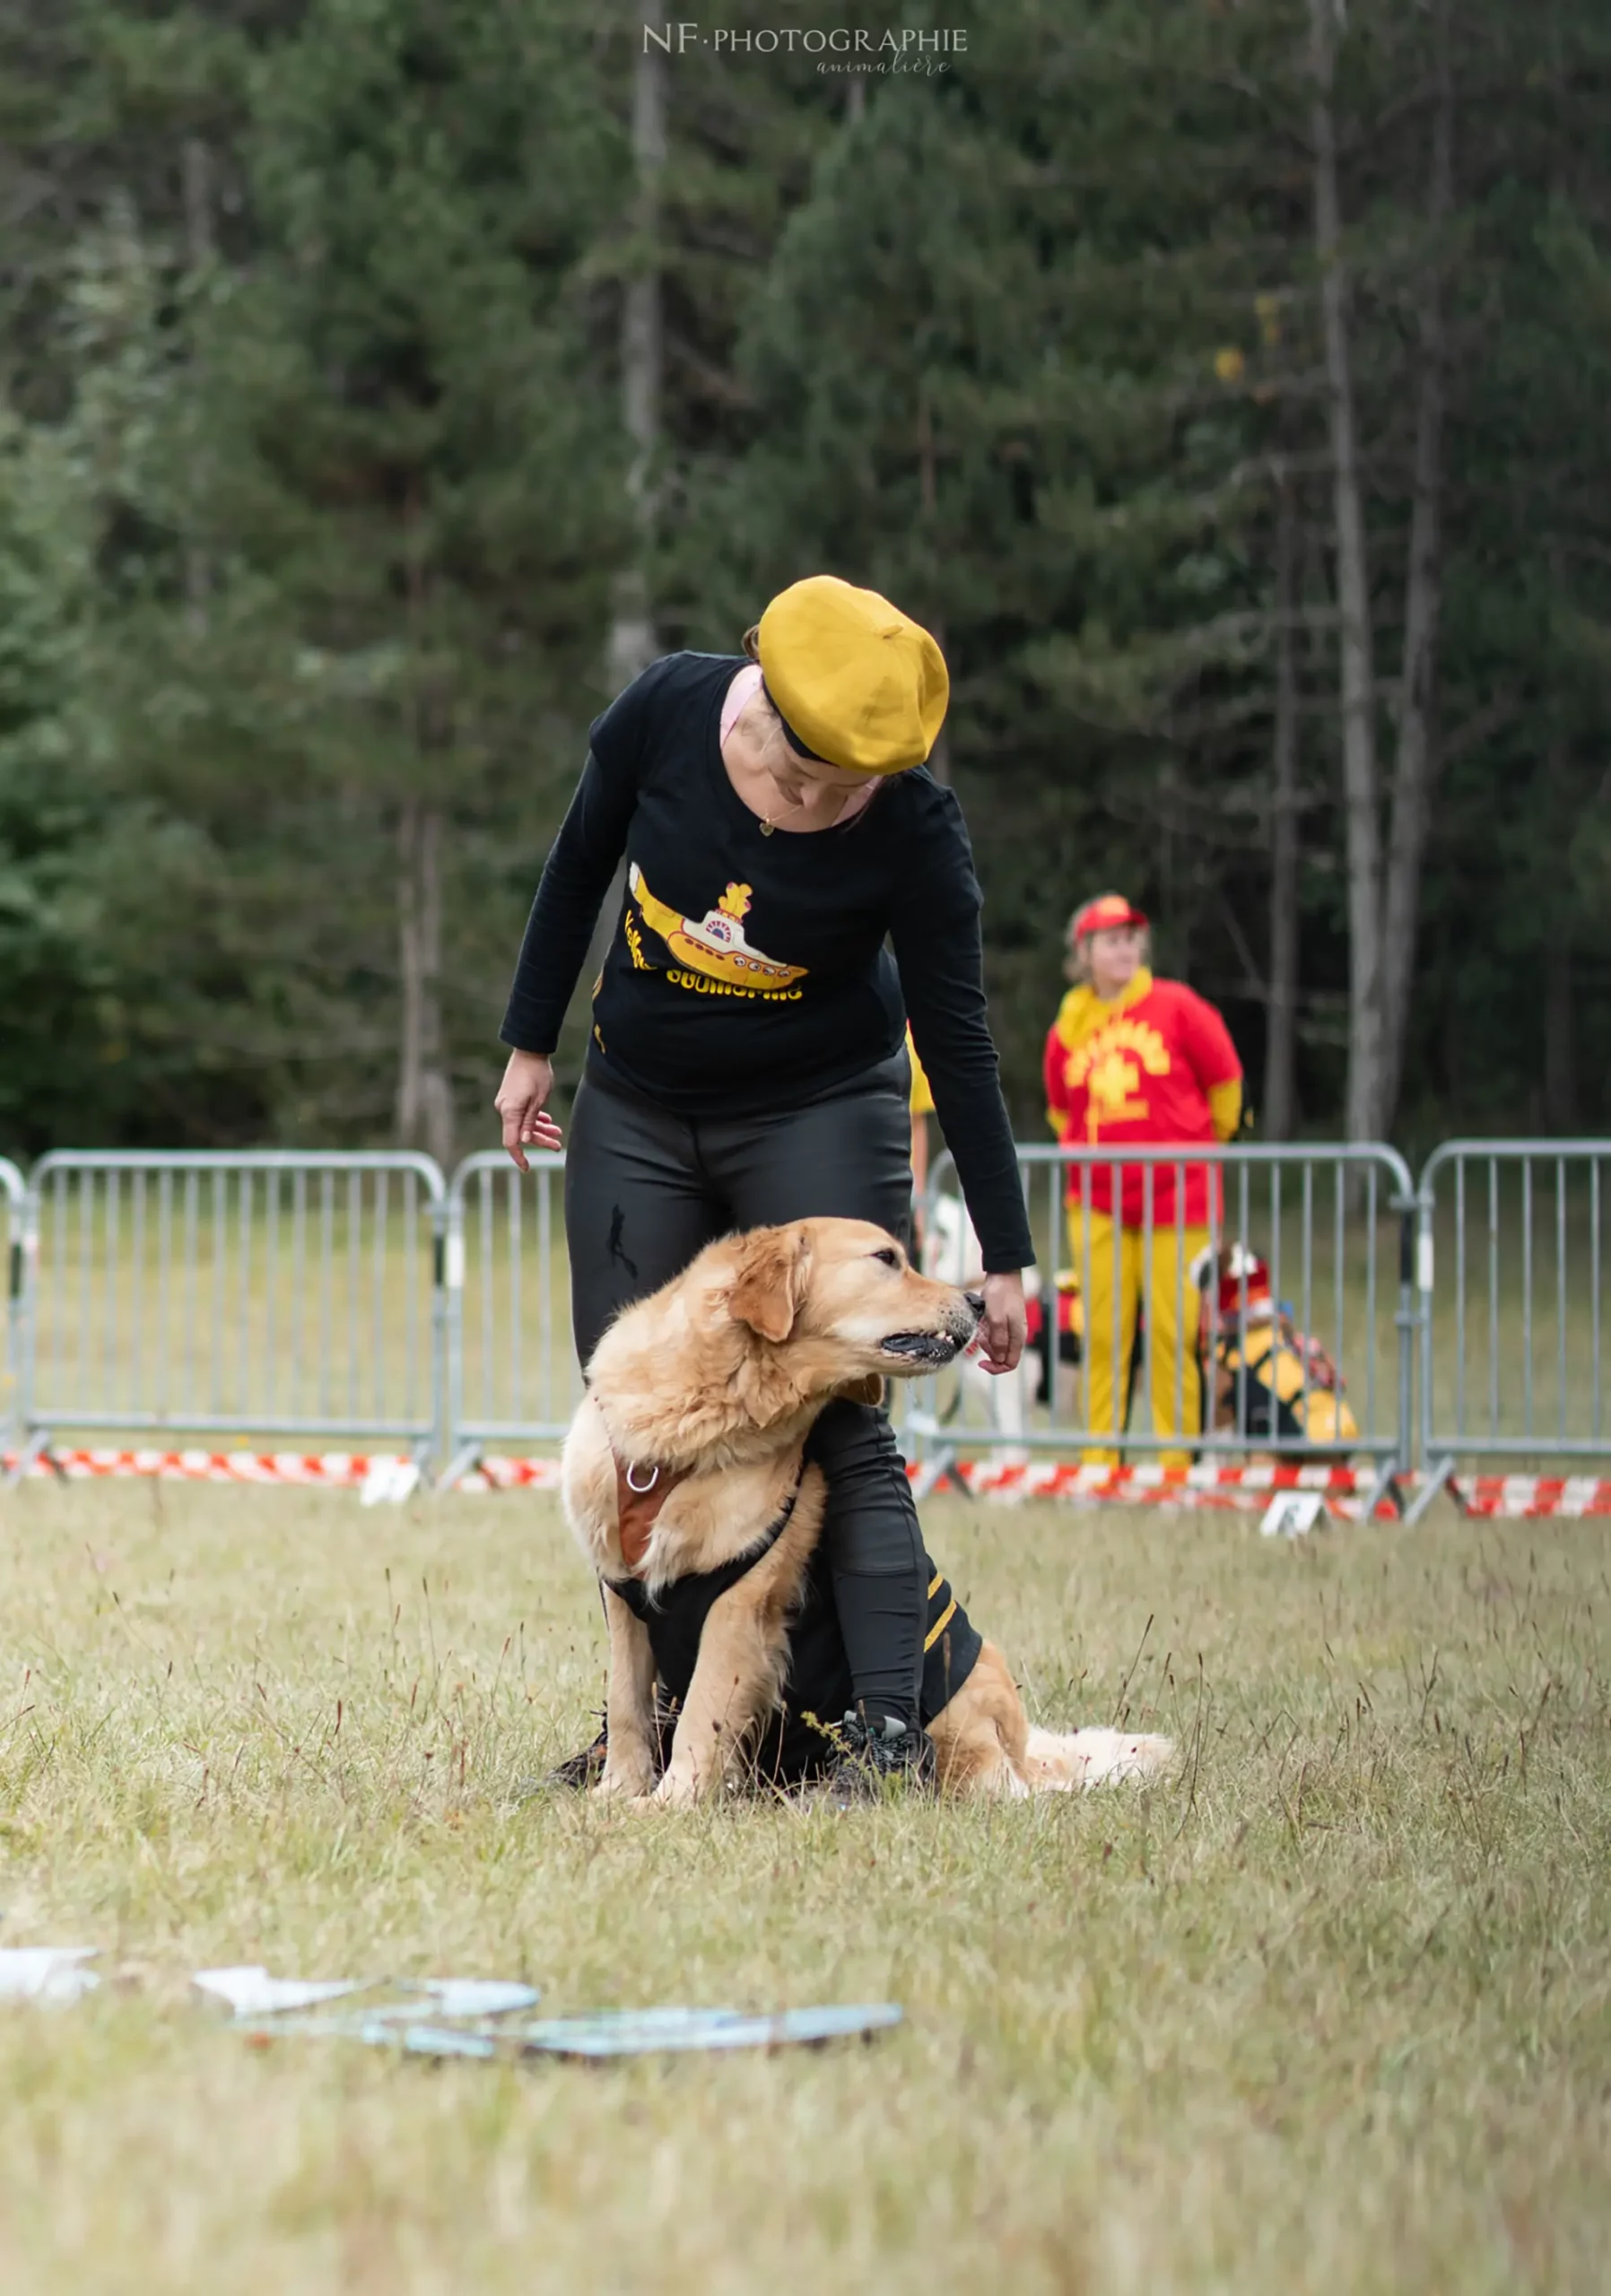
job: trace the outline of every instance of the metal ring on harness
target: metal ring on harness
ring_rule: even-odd
[[[633,1479],[639,1470],[635,1465],[629,1465],[625,1470],[625,1479],[628,1488],[637,1495],[644,1495],[652,1491],[658,1480],[660,1473],[658,1464],[649,1470],[648,1482],[639,1483]]]

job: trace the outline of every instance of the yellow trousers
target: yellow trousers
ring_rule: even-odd
[[[1153,1230],[1151,1281],[1145,1263],[1147,1237],[1145,1227],[1117,1226],[1110,1215],[1070,1204],[1067,1217],[1073,1265],[1084,1295],[1084,1369],[1087,1428],[1094,1434],[1121,1437],[1128,1419],[1129,1370],[1136,1336],[1137,1311],[1145,1293],[1151,1431],[1196,1437],[1201,1427],[1201,1395],[1197,1354],[1202,1297],[1189,1273],[1189,1262],[1210,1240],[1207,1227],[1177,1228],[1163,1222]],[[1117,1465],[1120,1455],[1116,1443],[1082,1451],[1085,1463]],[[1184,1448],[1145,1455],[1166,1465],[1189,1465],[1190,1450]]]

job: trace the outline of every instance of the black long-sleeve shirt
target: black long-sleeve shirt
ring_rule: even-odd
[[[509,1046],[552,1053],[605,897],[624,857],[628,885],[593,1001],[593,1058],[666,1109],[692,1117],[742,1117],[797,1107],[896,1053],[908,1014],[989,1273],[1027,1266],[1033,1252],[983,995],[980,891],[962,815],[953,795],[919,768],[884,781],[865,810],[841,829],[769,836],[733,787],[720,759],[721,701],[743,659],[682,652],[655,663],[592,725],[587,768],[545,866],[528,923],[501,1035]]]

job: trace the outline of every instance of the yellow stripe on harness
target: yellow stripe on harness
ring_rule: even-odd
[[[943,1571],[936,1571],[927,1590],[927,1596],[931,1600],[944,1584]]]
[[[927,1634],[923,1648],[926,1655],[932,1648],[952,1619],[958,1608],[956,1597],[953,1595],[944,1612]]]

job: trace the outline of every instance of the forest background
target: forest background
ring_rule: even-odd
[[[1566,1131],[1611,1124],[1611,19],[1594,0],[1001,0],[971,13],[840,1],[713,6],[681,26],[628,0],[3,0],[0,70],[0,1146],[405,1143],[450,1156],[490,1141],[502,1002],[527,906],[599,707],[645,658],[679,645],[730,649],[776,587],[824,567],[886,590],[940,635],[954,669],[954,709],[936,764],[963,799],[984,883],[991,1009],[1018,1130],[1040,1137],[1039,1047],[1061,991],[1061,928],[1077,899],[1116,883],[1154,914],[1157,960],[1226,1010],[1263,1137]],[[573,1083],[583,1043],[579,997],[559,1065]]]

